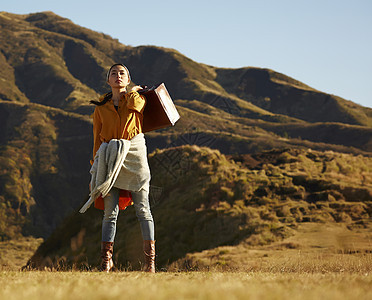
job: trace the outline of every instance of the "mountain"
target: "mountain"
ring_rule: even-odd
[[[86,156],[91,150],[91,123],[88,117],[32,103],[26,104],[7,101],[1,101],[0,106],[1,125],[0,144],[0,191],[1,207],[0,236],[4,240],[22,235],[48,236],[66,215],[74,211],[78,202],[87,194],[89,167],[86,161]]]
[[[310,149],[319,157],[318,168],[324,168],[329,153],[337,157],[337,168],[333,172],[340,172],[354,160],[368,166],[372,150],[372,110],[336,96],[318,91],[292,78],[269,69],[249,67],[234,69],[219,68],[195,62],[173,49],[151,46],[130,47],[107,35],[78,26],[69,20],[50,12],[20,15],[0,11],[0,239],[6,240],[24,236],[42,237],[48,239],[40,249],[60,245],[61,250],[71,244],[72,236],[85,228],[84,243],[90,239],[95,240],[86,224],[93,222],[91,227],[97,229],[99,218],[94,221],[74,213],[88,195],[89,170],[92,146],[92,126],[90,116],[94,108],[88,101],[108,91],[104,75],[111,64],[122,61],[130,68],[133,84],[153,85],[164,81],[176,105],[181,117],[176,126],[146,134],[148,148],[153,158],[169,156],[170,163],[179,164],[178,159],[183,156],[198,157],[209,171],[195,176],[203,176],[206,187],[215,180],[214,172],[224,174],[223,167],[219,167],[209,155],[219,157],[238,174],[237,164],[247,172],[251,168],[261,174],[269,166],[252,157],[270,155],[271,151],[284,151],[299,163],[290,165],[294,172],[302,172],[301,158]],[[199,248],[193,244],[187,247],[181,243],[176,253],[168,256],[178,260],[186,251],[198,251],[202,248],[237,242],[252,235],[252,231],[241,231],[235,217],[231,219],[229,210],[223,211],[224,221],[220,221],[218,213],[209,211],[206,215],[200,210],[201,217],[206,218],[205,225],[231,221],[232,227],[218,239],[204,243]],[[209,207],[210,196],[219,203],[231,194],[231,187],[239,186],[244,193],[238,199],[232,198],[228,205],[244,210],[250,210],[253,190],[247,193],[251,182],[246,179],[236,182],[237,175],[232,175],[220,186],[213,185],[197,203],[201,206]],[[365,214],[371,215],[369,197],[363,196],[360,201],[359,217],[334,217],[341,212],[327,213],[332,217],[323,219],[339,222],[361,219],[367,224]],[[312,200],[305,195],[317,193],[310,179],[306,179],[303,187],[307,192],[287,196],[294,202],[310,205]],[[322,192],[338,199],[354,202],[332,183]],[[179,195],[168,186],[173,179],[168,182],[153,183],[162,190],[161,197],[167,200],[170,194]],[[197,196],[203,188],[190,181],[191,186],[182,197],[189,199]],[[276,192],[267,192],[256,177],[257,197],[276,197]],[[68,221],[78,217],[75,229],[66,229],[66,236],[55,230],[58,226],[72,226]],[[369,195],[370,187],[367,176],[364,182],[351,189],[362,189],[361,195]],[[289,227],[277,214],[276,226],[283,227],[283,237]],[[164,212],[158,215],[159,235],[165,237],[161,232],[161,223],[167,218]],[[355,175],[354,171],[344,174],[344,182],[353,181]],[[180,182],[191,180],[186,173],[178,174]],[[173,240],[158,241],[167,250]],[[153,162],[154,182],[160,167]],[[282,185],[272,178],[263,185]],[[175,207],[177,216],[184,208],[178,203]],[[192,216],[197,208],[193,207],[186,213]],[[282,234],[272,233],[273,239],[280,238]],[[98,215],[94,210],[86,216]],[[195,232],[195,241],[202,237]],[[50,253],[44,250],[43,255],[50,257]],[[201,148],[188,148],[190,144]],[[58,256],[68,255],[59,251]],[[254,164],[245,167],[247,161]],[[364,172],[359,165],[356,170]],[[128,224],[134,220],[130,216]],[[323,205],[320,210],[327,210]]]

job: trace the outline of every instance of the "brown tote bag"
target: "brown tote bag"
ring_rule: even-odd
[[[164,82],[155,86],[138,91],[141,95],[145,96],[147,102],[144,110],[143,117],[143,133],[171,126],[174,126],[180,117],[178,112],[166,88]]]

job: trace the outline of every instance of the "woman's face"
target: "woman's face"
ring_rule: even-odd
[[[108,83],[111,87],[112,88],[125,88],[130,82],[130,80],[128,74],[126,70],[123,66],[119,65],[115,65],[117,66],[112,67],[111,71],[110,71],[108,79]]]

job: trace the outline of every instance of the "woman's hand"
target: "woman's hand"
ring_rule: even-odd
[[[138,85],[137,85],[131,88],[132,93],[133,92],[138,92],[138,91],[143,89],[144,88]]]

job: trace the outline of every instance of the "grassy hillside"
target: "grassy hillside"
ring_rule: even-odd
[[[1,238],[5,240],[23,235],[30,235],[46,238],[68,213],[74,210],[88,193],[87,186],[89,179],[89,163],[92,141],[90,120],[84,116],[36,104],[19,104],[7,101],[0,101],[0,113],[2,130],[0,134],[0,161],[3,171],[0,178],[0,186],[2,205],[0,211],[2,218],[0,225]],[[194,110],[178,106],[182,118],[174,128],[146,134],[149,152],[159,149],[191,144],[217,149],[225,154],[239,154],[254,153],[275,148],[288,148],[329,150],[367,155],[357,148],[311,142],[279,136],[271,131],[279,125],[274,123],[267,131],[257,126],[242,125],[242,119],[235,120],[231,115],[216,108],[203,105],[208,110]],[[359,141],[354,139],[354,143]]]
[[[91,151],[91,124],[86,117],[69,113],[56,109],[47,108],[36,104],[19,104],[12,102],[0,101],[0,114],[2,118],[0,156],[0,190],[1,208],[0,235],[2,240],[18,237],[22,235],[48,236],[67,214],[74,210],[76,206],[88,192],[89,172],[89,163],[85,155]]]
[[[372,109],[360,106],[350,101],[347,101],[339,97],[320,92],[292,78],[269,69],[247,68],[239,69],[216,69],[217,74],[216,81],[220,84],[225,87],[226,91],[250,102],[266,110],[274,113],[287,115],[311,122],[338,122],[357,125],[372,126],[371,118],[372,114]]]
[[[272,115],[261,119],[237,117],[216,107],[197,101],[176,100],[175,102],[178,108],[181,118],[175,127],[158,132],[152,132],[147,135],[150,141],[150,149],[153,150],[156,146],[160,148],[166,147],[167,143],[152,142],[155,136],[159,139],[168,140],[168,144],[174,145],[193,144],[201,146],[206,146],[217,149],[226,154],[233,153],[249,153],[276,148],[286,148],[291,147],[310,148],[318,150],[326,150],[367,155],[372,151],[372,129],[364,126],[351,125],[339,123],[310,123],[295,119]],[[280,119],[285,120],[280,123]]]
[[[152,208],[156,223],[156,233],[158,253],[157,260],[158,268],[165,267],[169,264],[182,258],[187,254],[226,245],[237,245],[242,242],[256,247],[282,240],[294,234],[299,224],[311,222],[325,224],[329,223],[342,224],[352,231],[371,227],[370,221],[372,213],[372,178],[369,171],[372,167],[372,158],[332,152],[320,152],[308,150],[290,150],[270,151],[248,156],[236,156],[229,159],[218,151],[194,146],[184,146],[165,150],[158,150],[151,155],[150,164],[153,176],[151,196]],[[88,268],[96,267],[99,255],[101,223],[102,213],[92,207],[84,214],[75,213],[42,244],[29,263],[30,266],[41,268],[45,266],[72,265]],[[132,206],[120,215],[115,248],[115,260],[118,265],[139,269],[138,262],[142,260],[140,230]]]

